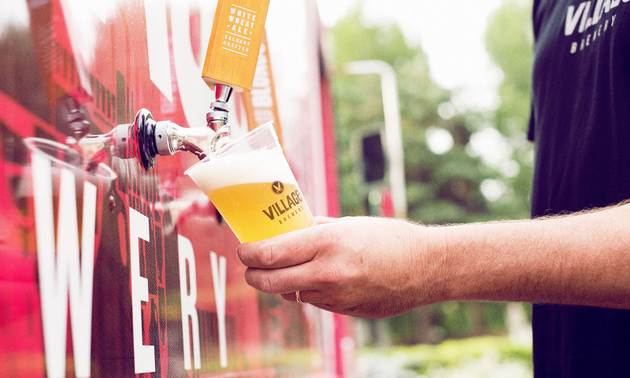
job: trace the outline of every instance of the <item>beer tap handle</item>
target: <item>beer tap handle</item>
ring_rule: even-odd
[[[212,32],[202,73],[202,77],[208,86],[215,91],[215,101],[211,104],[211,108],[206,117],[208,126],[217,133],[215,143],[226,136],[230,136],[230,128],[228,122],[228,117],[230,109],[228,102],[233,92],[249,91],[252,87],[261,44],[264,34],[264,25],[270,0],[219,0],[213,26]]]
[[[236,92],[249,91],[252,87],[257,62],[270,0],[219,0],[217,6],[210,39],[202,73],[202,77],[209,87],[214,90],[217,84],[232,87]]]

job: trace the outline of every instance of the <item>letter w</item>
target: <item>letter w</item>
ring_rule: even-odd
[[[42,310],[45,356],[48,378],[66,377],[66,344],[68,304],[68,290],[70,295],[70,310],[72,325],[72,339],[76,377],[90,377],[92,302],[95,221],[96,217],[96,187],[89,182],[84,183],[81,253],[80,258],[75,185],[75,176],[69,171],[61,168],[60,176],[57,245],[55,254],[52,176],[51,162],[38,154],[32,154],[32,161],[38,259],[39,282]]]

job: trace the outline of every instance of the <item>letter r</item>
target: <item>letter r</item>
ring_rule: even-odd
[[[190,318],[192,329],[193,343],[194,365],[195,369],[201,369],[200,346],[199,324],[198,315],[196,309],[197,290],[196,285],[196,270],[194,252],[191,242],[180,234],[178,237],[179,253],[179,267],[182,319],[182,324],[184,355],[184,369],[191,370],[190,332],[189,323]],[[186,273],[186,266],[188,262],[189,274]]]

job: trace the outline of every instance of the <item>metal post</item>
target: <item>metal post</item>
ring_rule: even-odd
[[[407,218],[407,208],[403,151],[401,125],[397,84],[396,75],[394,70],[388,63],[378,60],[368,60],[364,61],[356,61],[350,62],[344,65],[345,73],[357,75],[376,74],[380,76],[383,101],[386,145],[386,153],[390,164],[389,171],[389,180],[392,196],[395,217],[404,219]]]

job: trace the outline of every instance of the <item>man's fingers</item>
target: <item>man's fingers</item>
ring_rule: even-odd
[[[290,268],[269,270],[269,269],[248,268],[245,272],[245,279],[248,284],[256,289],[269,294],[283,294],[297,291],[303,289],[305,284],[306,276],[300,266]]]
[[[338,303],[331,301],[330,297],[324,294],[324,292],[317,290],[307,290],[303,291],[300,291],[300,298],[303,304],[308,304],[329,311],[352,316],[361,315],[361,308],[358,306],[348,307],[343,303]],[[281,294],[281,297],[285,300],[293,302],[298,302],[296,292],[287,293]]]
[[[318,225],[328,224],[331,223],[335,223],[339,221],[339,218],[327,217],[321,216],[317,216],[316,215],[315,220]]]
[[[281,296],[284,300],[297,302],[297,297],[295,292],[291,292],[293,293],[289,293],[281,294]],[[308,303],[306,302],[305,302],[303,298],[302,299],[302,300],[304,303]]]
[[[245,279],[248,284],[254,288],[263,292],[271,294],[280,294],[284,300],[297,302],[296,292],[300,290],[300,299],[304,302],[331,311],[340,312],[345,308],[348,298],[342,291],[336,290],[331,290],[331,286],[313,280],[313,274],[307,272],[309,266],[303,265],[294,266],[294,267],[272,270],[264,269],[248,268],[245,273]]]
[[[321,299],[321,295],[318,291],[312,290],[303,290],[299,292],[299,297],[303,304],[312,304],[317,305]],[[282,298],[289,301],[298,302],[298,296],[297,291],[295,292],[281,294]]]
[[[309,244],[308,240],[314,235],[316,235],[316,231],[311,229],[321,226],[314,226],[309,228],[295,231],[290,233],[280,235],[270,239],[249,243],[243,243],[237,247],[236,252],[239,259],[243,264],[251,268],[268,269],[278,269],[298,265],[312,260],[316,255],[318,251]]]
[[[293,266],[312,259],[311,255],[302,256],[292,250],[288,244],[276,241],[276,239],[270,239],[252,243],[244,243],[237,247],[236,252],[239,259],[243,264],[251,268],[266,269],[278,269]]]

